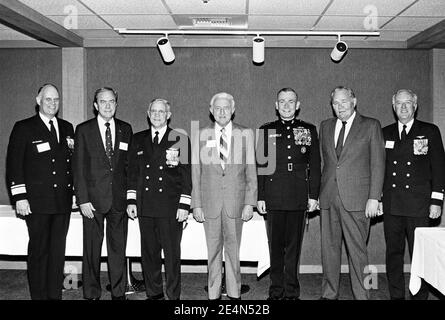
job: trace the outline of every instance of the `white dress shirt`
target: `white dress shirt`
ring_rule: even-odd
[[[414,119],[410,120],[406,125],[406,131],[405,129],[407,136],[413,124],[414,120]],[[401,133],[403,129],[403,125],[405,125],[399,121],[398,122],[398,127],[399,137],[401,140]]]
[[[157,129],[151,127],[151,137],[152,143],[155,137],[155,132],[158,131],[158,143],[160,144],[164,135],[165,135],[167,129],[167,125],[164,126],[164,127]]]
[[[228,151],[228,155],[230,155],[231,146],[232,126],[232,121],[230,121],[225,127],[225,132],[227,145]],[[220,139],[222,134],[221,129],[224,127],[222,127],[217,123],[215,121],[215,136],[217,144],[217,151],[219,156],[220,148]]]
[[[39,115],[40,117],[47,127],[50,132],[50,125],[49,121],[52,120],[54,128],[55,128],[56,133],[59,144],[60,142],[60,138],[58,124],[56,116],[51,119],[47,118],[46,116],[39,112]]]
[[[356,115],[356,111],[354,111],[354,112],[351,116],[346,122],[346,124],[344,136],[343,145],[346,140],[347,137],[352,125],[354,119]],[[342,126],[343,126],[342,121],[337,118],[335,129],[334,140],[335,138],[335,148],[337,145],[338,139]]]
[[[99,115],[97,116],[97,120],[101,136],[102,141],[105,149],[106,149],[106,138],[105,140],[106,127],[105,123],[107,122]],[[112,147],[114,151],[115,138],[116,136],[115,129],[115,122],[113,117],[110,121],[108,121],[110,124],[110,128],[112,140]]]

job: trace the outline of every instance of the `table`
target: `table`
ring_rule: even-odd
[[[240,261],[258,262],[257,271],[258,277],[270,267],[269,252],[264,219],[255,212],[253,219],[243,224],[242,238],[240,252]],[[26,224],[24,220],[17,217],[11,206],[0,206],[0,254],[5,255],[27,255],[28,235]],[[181,260],[207,260],[207,250],[203,224],[196,222],[190,214],[184,229],[181,244]],[[77,212],[73,212],[71,215],[69,231],[67,237],[66,256],[82,256],[83,249],[82,232],[82,216]],[[127,257],[140,257],[140,236],[138,220],[129,220],[128,229],[128,235],[126,253]],[[106,240],[104,239],[102,250],[102,256],[107,256],[106,245]]]
[[[414,295],[419,291],[421,284],[421,278],[445,295],[445,228],[433,227],[435,228],[423,228],[415,228],[415,239],[413,251],[413,255],[411,265],[411,272],[409,286],[410,291]]]

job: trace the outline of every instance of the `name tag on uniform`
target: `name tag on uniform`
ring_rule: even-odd
[[[44,142],[46,143],[41,143],[36,145],[37,149],[39,153],[51,150],[49,143],[50,142]]]
[[[216,140],[207,140],[206,143],[206,147],[210,148],[218,146],[217,145]]]
[[[393,141],[386,141],[385,146],[385,148],[389,149],[393,149],[394,147],[395,142]]]
[[[128,151],[128,143],[122,142],[120,142],[119,147],[120,150]]]
[[[143,151],[139,151],[138,150],[137,155],[143,155]]]

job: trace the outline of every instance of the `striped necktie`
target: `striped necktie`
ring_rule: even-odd
[[[221,165],[224,170],[225,168],[225,164],[227,163],[228,155],[228,150],[227,137],[225,132],[225,128],[222,128],[221,131],[220,141],[219,150],[219,156],[221,160]]]

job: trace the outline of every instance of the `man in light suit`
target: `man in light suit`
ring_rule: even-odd
[[[353,295],[355,299],[365,300],[369,298],[369,291],[365,286],[364,282],[366,274],[365,269],[368,265],[367,247],[366,242],[369,234],[370,224],[370,218],[375,217],[378,211],[378,202],[381,196],[385,169],[385,153],[383,136],[381,126],[378,120],[363,116],[356,110],[357,100],[353,91],[349,88],[339,86],[331,92],[331,104],[336,116],[322,122],[320,128],[320,143],[322,163],[322,171],[320,195],[322,259],[323,274],[321,299],[337,299],[339,295],[339,289],[341,261],[342,235],[344,238],[349,257],[349,266]]]
[[[210,111],[215,119],[215,123],[202,129],[192,137],[192,207],[195,220],[204,224],[208,253],[208,296],[210,300],[220,299],[222,282],[222,253],[224,247],[225,257],[226,288],[229,299],[241,299],[241,278],[239,254],[243,222],[251,219],[253,215],[253,209],[257,201],[257,180],[254,147],[254,136],[252,130],[236,124],[232,122],[232,117],[235,111],[235,103],[232,95],[222,92],[213,96],[210,102]]]
[[[97,117],[89,120],[77,126],[75,136],[75,147],[73,159],[74,181],[77,202],[83,216],[83,262],[82,266],[84,298],[97,300],[101,296],[100,273],[100,265],[101,251],[104,233],[104,222],[106,218],[106,224],[108,263],[112,300],[125,300],[126,274],[126,262],[125,255],[127,231],[127,220],[126,209],[128,150],[133,131],[129,124],[114,117],[116,111],[118,95],[112,88],[105,87],[96,90],[94,102],[94,106],[98,113]]]

